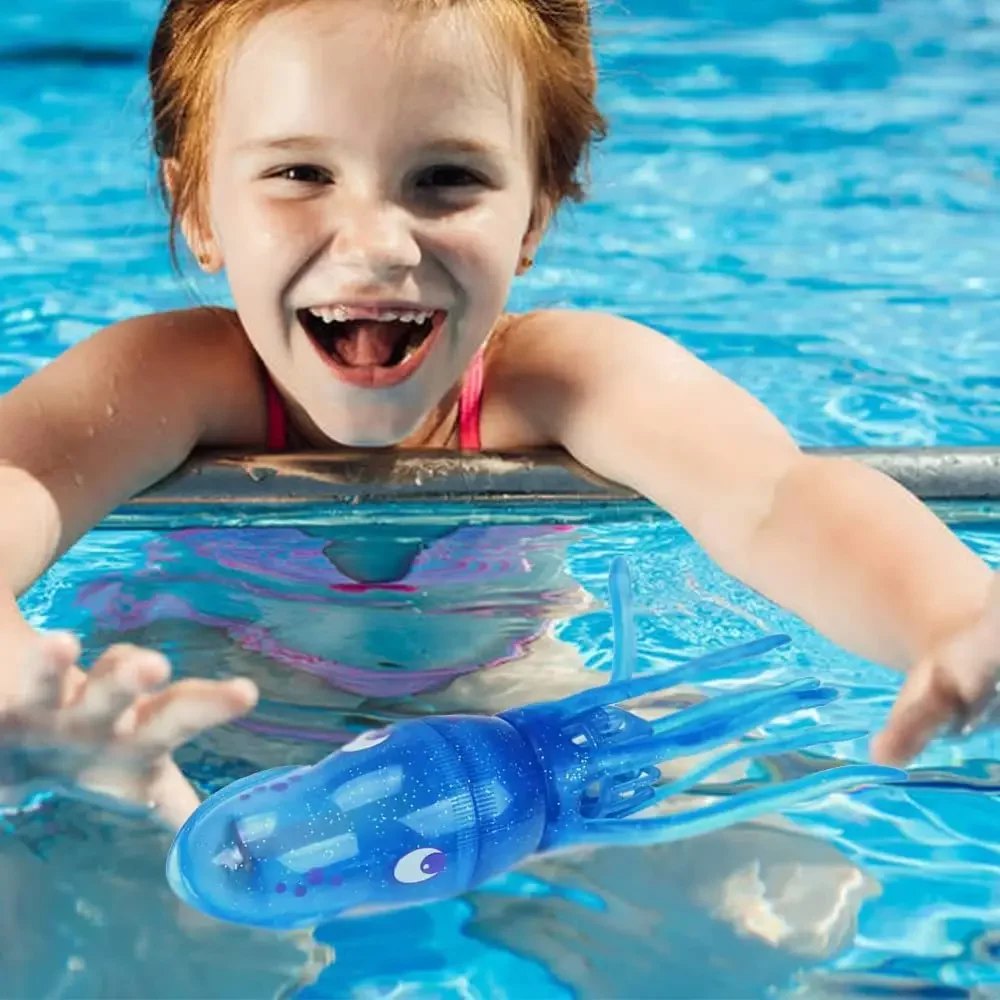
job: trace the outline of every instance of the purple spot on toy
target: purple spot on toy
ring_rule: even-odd
[[[307,875],[307,881],[313,885],[318,885],[322,883],[324,878],[322,870],[318,869],[311,869]]]
[[[305,896],[307,890],[305,886],[300,884],[295,887],[294,893],[296,897],[301,897]]]
[[[289,787],[287,782],[278,782],[271,785],[271,789],[277,792],[283,792]]]
[[[249,793],[244,793],[240,795],[240,799],[243,801],[249,800],[251,798],[251,794]]]
[[[338,875],[334,874],[329,877],[329,884],[333,886],[339,886],[343,884],[343,879]]]
[[[282,882],[278,882],[275,887],[275,893],[282,894],[286,892],[287,888],[286,884]]]

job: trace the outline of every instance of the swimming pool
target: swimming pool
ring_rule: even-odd
[[[594,165],[594,200],[564,216],[514,304],[571,304],[616,309],[671,333],[760,395],[808,445],[1000,444],[997,245],[1000,4],[986,0],[625,1],[600,15],[604,105],[615,129]],[[995,739],[983,736],[961,745],[940,745],[922,759],[916,787],[876,791],[794,816],[805,836],[786,825],[747,828],[668,848],[550,859],[453,903],[321,930],[318,945],[219,927],[175,910],[161,879],[162,842],[142,824],[76,810],[22,821],[1,842],[0,993],[22,996],[346,996],[537,997],[990,996],[1000,989]],[[793,634],[794,648],[776,660],[776,679],[819,672],[844,688],[846,698],[821,712],[824,721],[882,718],[897,679],[844,655],[717,572],[672,522],[639,519],[576,526],[556,537],[521,524],[502,541],[483,524],[443,539],[462,550],[469,574],[460,587],[425,572],[422,603],[399,591],[373,605],[335,570],[339,540],[334,526],[311,525],[222,530],[93,532],[25,600],[34,621],[78,627],[91,650],[122,636],[162,645],[183,671],[248,670],[265,686],[265,704],[249,725],[216,733],[184,751],[183,765],[205,788],[276,759],[312,759],[359,726],[417,710],[492,709],[590,683],[608,662],[609,620],[601,604],[609,556],[627,552],[639,577],[640,644],[645,663],[673,661],[703,646],[780,628]],[[212,283],[186,288],[171,272],[144,144],[142,61],[159,0],[42,0],[25,13],[0,10],[0,390],[107,321],[219,292]],[[1000,558],[995,510],[964,511],[957,529],[996,566]],[[441,530],[435,524],[385,532],[379,543],[418,548]],[[374,699],[347,668],[360,664],[395,690]],[[428,668],[452,671],[449,686],[417,690]]]

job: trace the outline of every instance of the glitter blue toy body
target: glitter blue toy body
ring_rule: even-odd
[[[536,854],[580,845],[660,843],[693,836],[862,784],[900,780],[906,776],[893,769],[860,764],[835,767],[775,786],[760,787],[690,811],[639,819],[628,818],[670,796],[690,790],[707,775],[740,760],[853,738],[863,734],[815,727],[735,746],[676,780],[665,782],[656,763],[724,746],[774,718],[831,701],[837,692],[811,679],[723,694],[651,723],[615,704],[679,684],[707,680],[788,642],[786,636],[769,636],[709,654],[666,671],[633,677],[634,639],[627,563],[618,558],[611,567],[610,590],[616,641],[610,684],[557,701],[534,704],[491,716],[438,716],[406,721],[362,735],[313,766],[273,769],[236,781],[209,798],[188,820],[175,838],[166,867],[170,884],[180,898],[215,918],[279,930],[311,926],[336,917],[419,904],[461,894]]]

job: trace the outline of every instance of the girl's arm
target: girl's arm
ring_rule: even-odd
[[[595,472],[639,491],[676,516],[723,569],[802,618],[841,645],[861,655],[903,670],[930,663],[940,676],[933,685],[920,680],[922,694],[894,716],[879,748],[885,759],[908,757],[946,718],[972,709],[991,686],[998,658],[984,647],[972,667],[943,652],[960,636],[983,627],[993,575],[985,564],[955,537],[928,508],[887,477],[850,460],[805,456],[778,422],[757,400],[658,332],[622,319],[597,314],[541,313],[524,319],[511,336],[494,378],[499,397],[529,417],[540,438],[556,441]],[[493,411],[499,425],[511,421],[510,413]]]
[[[68,547],[122,501],[178,467],[196,444],[252,444],[263,439],[263,395],[255,362],[238,326],[222,311],[200,311],[131,320],[109,328],[69,350],[0,399],[0,615],[0,754],[20,762],[19,745],[42,745],[66,752],[45,754],[46,774],[13,774],[12,781],[76,784],[144,803],[150,800],[165,823],[180,824],[198,799],[172,760],[172,750],[202,730],[231,720],[252,708],[258,694],[250,682],[190,679],[168,686],[169,665],[161,655],[126,645],[111,647],[84,673],[76,663],[80,647],[73,637],[61,634],[38,635],[22,617],[16,599]]]
[[[223,443],[237,445],[262,440],[264,416],[262,390],[249,347],[231,314],[216,309],[140,317],[110,327],[74,346],[0,398],[0,545],[0,581],[20,594],[63,552],[118,504],[177,468],[197,444]]]

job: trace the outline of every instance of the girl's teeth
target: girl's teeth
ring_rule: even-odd
[[[334,322],[335,320],[342,321],[347,316],[341,316],[342,309],[331,307],[312,307],[309,311],[327,324]]]
[[[401,312],[387,311],[378,314],[376,320],[382,322],[390,322],[397,321],[422,324],[430,320],[433,316],[433,311],[422,311],[418,312],[408,311]],[[346,322],[351,318],[350,310],[342,306],[334,307],[314,307],[309,310],[325,323],[329,324],[333,322]]]

